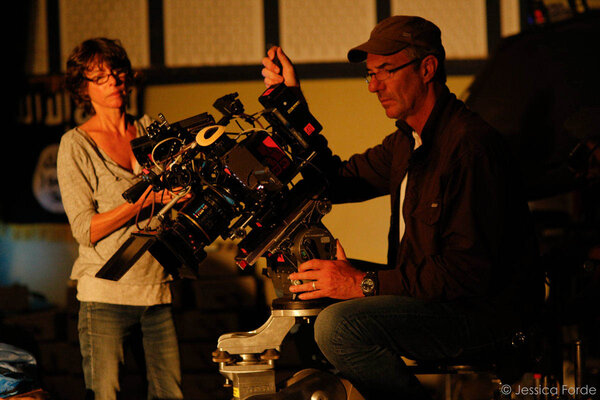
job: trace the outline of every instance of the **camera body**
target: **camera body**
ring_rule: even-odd
[[[335,243],[330,233],[321,223],[321,219],[330,209],[330,204],[324,195],[328,180],[315,162],[330,153],[325,140],[320,134],[322,127],[311,114],[299,91],[282,85],[269,87],[258,99],[265,109],[253,115],[246,115],[236,92],[219,98],[213,105],[223,116],[218,122],[207,112],[170,124],[162,115],[146,129],[148,134],[131,142],[133,152],[144,171],[140,182],[122,195],[132,203],[150,186],[156,191],[168,190],[175,194],[191,194],[192,198],[181,204],[168,204],[157,216],[162,219],[157,231],[138,231],[118,250],[96,276],[117,281],[145,251],[149,251],[173,277],[193,278],[199,265],[206,257],[205,248],[219,238],[236,240],[239,251],[236,260],[241,268],[254,264],[259,257],[267,257],[268,272],[281,296],[290,298],[288,274],[295,270],[298,264],[311,258],[331,259],[335,253]],[[234,120],[241,132],[226,132]]]

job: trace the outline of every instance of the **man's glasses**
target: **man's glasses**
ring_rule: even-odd
[[[367,72],[365,76],[366,83],[370,83],[374,78],[379,82],[383,81],[391,77],[393,73],[394,73],[416,62],[421,60],[420,58],[416,58],[398,67],[393,68],[388,70],[383,69],[375,73],[371,72]]]
[[[117,83],[124,82],[127,76],[127,72],[121,71],[111,71],[110,74],[105,74],[90,78],[84,76],[84,79],[88,81],[93,82],[98,85],[102,85],[108,82],[109,78],[113,76],[117,82]]]

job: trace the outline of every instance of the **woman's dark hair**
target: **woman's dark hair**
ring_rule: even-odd
[[[119,40],[115,40],[104,38],[93,38],[84,41],[73,50],[67,61],[67,65],[65,81],[65,86],[78,106],[81,106],[87,114],[95,114],[87,92],[88,81],[86,79],[86,73],[98,65],[104,65],[113,70],[117,70],[126,73],[125,83],[125,87],[129,88],[133,82],[134,76],[130,61],[125,50]]]

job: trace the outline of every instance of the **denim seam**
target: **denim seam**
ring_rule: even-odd
[[[158,395],[159,391],[157,386],[157,380],[155,374],[156,373],[155,368],[155,364],[153,361],[153,366],[150,368],[148,364],[148,357],[146,352],[147,350],[144,345],[144,357],[146,361],[147,374],[149,378],[149,386],[152,385],[152,392],[156,395]],[[144,319],[143,313],[140,319],[140,322],[143,323],[143,317]],[[147,391],[149,391],[148,395],[150,395],[150,390]],[[146,311],[148,311],[148,308],[146,308]]]
[[[338,325],[335,329],[336,336],[339,336],[339,333],[342,327],[345,329],[350,323],[345,317]],[[338,345],[334,343],[334,347],[337,355],[340,356],[341,354],[340,350],[343,346]],[[351,363],[347,363],[346,361],[346,365],[350,365],[352,372],[352,373],[355,377],[357,375],[357,371],[353,364]]]
[[[93,304],[89,303],[86,306],[86,323],[88,331],[88,340],[90,359],[90,365],[91,387],[93,391],[95,387],[95,381],[96,381],[95,377],[94,358],[95,357],[94,350],[94,346],[92,342],[94,340],[94,336],[92,330],[91,308]]]

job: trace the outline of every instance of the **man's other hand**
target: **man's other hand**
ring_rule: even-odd
[[[327,260],[313,259],[301,264],[298,268],[298,272],[289,275],[290,280],[301,280],[306,282],[299,285],[291,285],[289,290],[293,293],[301,293],[298,297],[302,300],[307,300],[326,297],[337,299],[346,299],[362,297],[361,283],[366,273],[353,267],[347,259],[344,251],[339,241],[337,243],[336,260]]]

